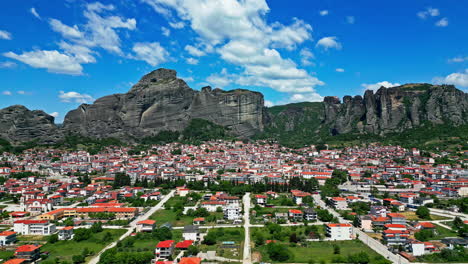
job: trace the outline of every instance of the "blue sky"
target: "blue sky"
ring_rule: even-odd
[[[105,1],[63,0],[0,1],[0,108],[20,103],[31,109],[41,109],[57,117],[57,122],[61,122],[67,112],[82,103],[90,103],[97,98],[114,93],[125,93],[145,73],[161,67],[176,69],[194,90],[209,85],[226,89],[245,88],[263,92],[268,105],[302,101],[320,101],[326,95],[340,96],[362,94],[365,89],[375,89],[382,85],[387,87],[412,82],[450,83],[465,91],[468,87],[468,2],[456,0],[434,1],[413,0],[372,1],[362,0],[287,1],[243,0],[125,0]]]

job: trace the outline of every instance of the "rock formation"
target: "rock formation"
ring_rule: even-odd
[[[21,105],[14,105],[0,110],[0,137],[7,140],[13,144],[26,142],[36,140],[40,143],[45,144],[57,142],[61,138],[61,134],[58,128],[54,123],[54,117],[42,111],[38,110],[32,111]]]
[[[64,120],[64,130],[68,133],[74,133],[96,138],[114,137],[124,139],[136,139],[155,135],[162,130],[177,131],[183,130],[194,117],[208,120],[216,124],[224,126],[231,130],[233,134],[243,137],[248,137],[263,130],[263,94],[246,90],[224,91],[220,89],[213,90],[209,87],[204,87],[200,92],[192,89],[181,79],[177,79],[175,70],[159,69],[146,75],[125,94],[117,94],[103,97],[97,100],[92,104],[84,104],[67,114]]]

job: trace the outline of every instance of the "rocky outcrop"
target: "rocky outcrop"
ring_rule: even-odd
[[[379,134],[381,135],[393,132],[399,132],[420,126],[426,122],[434,124],[445,124],[457,126],[468,123],[468,98],[467,94],[451,85],[409,84],[390,88],[381,87],[375,94],[370,90],[366,91],[363,98],[360,96],[351,97],[345,96],[342,103],[335,97],[328,97],[324,99],[325,117],[324,123],[329,125],[331,134],[343,134],[353,132],[362,133]]]
[[[35,140],[39,143],[46,144],[54,143],[61,139],[61,134],[58,128],[54,123],[54,117],[48,114],[43,111],[37,110],[32,111],[21,105],[14,105],[0,110],[0,137],[7,140],[13,144],[27,142]]]
[[[74,133],[96,138],[114,137],[124,139],[136,139],[155,135],[163,130],[180,131],[184,129],[193,118],[201,118],[226,127],[231,130],[233,134],[243,137],[248,137],[263,130],[263,94],[246,90],[225,91],[206,87],[199,91],[191,89],[182,79],[178,79],[174,70],[158,69],[144,76],[128,93],[111,95],[100,98],[92,104],[84,104],[67,114],[64,120],[64,129],[66,133]]]

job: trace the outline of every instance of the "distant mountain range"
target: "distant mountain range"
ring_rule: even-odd
[[[303,144],[332,141],[336,139],[349,140],[372,138],[378,140],[389,136],[401,135],[419,129],[448,128],[452,131],[464,130],[468,122],[468,95],[451,85],[410,84],[389,88],[382,87],[376,92],[369,90],[362,96],[344,96],[342,103],[338,97],[325,97],[324,102],[291,104],[266,108],[262,93],[240,89],[225,91],[217,88],[205,87],[198,91],[191,89],[182,79],[178,79],[174,70],[159,69],[147,74],[125,94],[114,94],[97,99],[93,104],[84,104],[66,114],[63,126],[54,125],[54,118],[42,111],[30,111],[25,106],[15,105],[0,110],[0,137],[14,144],[35,141],[41,144],[52,144],[63,140],[66,135],[79,135],[91,138],[116,138],[123,141],[138,142],[144,138],[155,137],[161,132],[174,131],[184,131],[193,120],[203,119],[222,127],[231,134],[241,138],[272,138],[289,145],[299,146]]]

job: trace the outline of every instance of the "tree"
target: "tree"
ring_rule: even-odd
[[[82,255],[73,255],[72,257],[72,261],[74,264],[78,264],[86,262],[85,261],[85,257]]]
[[[420,241],[427,241],[432,238],[434,237],[434,231],[430,229],[422,229],[414,234],[415,238]]]
[[[334,244],[333,247],[333,252],[335,255],[339,255],[340,253],[340,247],[338,245]]]
[[[351,263],[362,264],[366,264],[370,262],[370,260],[368,254],[364,252],[362,252],[355,254],[351,255],[348,257],[348,261]]]
[[[290,254],[288,248],[284,245],[278,243],[272,242],[274,243],[269,243],[267,247],[267,252],[271,260],[281,262],[287,261],[290,257]]]
[[[93,233],[99,233],[103,231],[102,224],[101,222],[97,222],[95,223],[91,226],[90,231]]]
[[[54,234],[50,236],[49,235],[48,242],[48,243],[53,244],[57,242],[58,242],[58,234]]]
[[[453,226],[458,229],[459,228],[463,227],[464,223],[462,219],[461,218],[457,216],[453,221]]]
[[[290,237],[289,238],[290,243],[298,243],[299,241],[299,240],[296,233],[291,233]]]
[[[187,250],[187,254],[190,256],[196,256],[199,252],[198,248],[192,245],[190,246],[189,246]]]
[[[430,212],[428,208],[424,206],[421,206],[417,208],[416,214],[417,216],[422,219],[431,219],[430,214]]]

